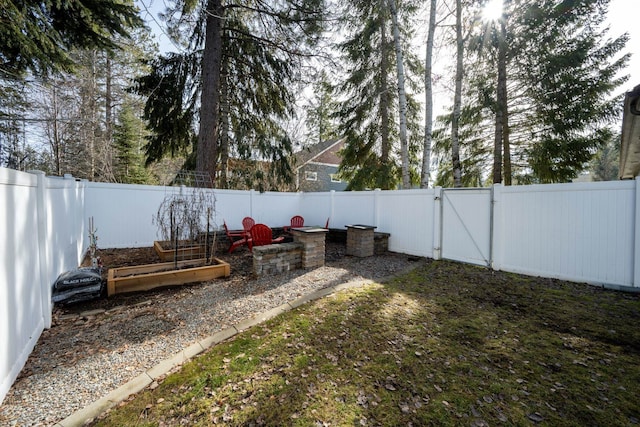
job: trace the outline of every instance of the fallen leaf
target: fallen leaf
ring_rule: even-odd
[[[541,422],[545,419],[540,414],[536,412],[536,413],[529,414],[528,417],[531,421],[533,421],[537,423]]]

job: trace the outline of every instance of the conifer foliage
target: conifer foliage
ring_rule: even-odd
[[[114,39],[115,35],[126,36],[131,28],[143,24],[131,0],[58,0],[54,1],[4,0],[0,9],[0,66],[4,72],[19,75],[26,71],[39,75],[46,75],[52,71],[69,70],[73,67],[73,61],[69,54],[73,48],[117,49]]]
[[[346,71],[344,81],[337,87],[343,98],[341,107],[337,114],[340,121],[339,132],[346,140],[341,167],[341,174],[349,180],[349,189],[358,190],[368,188],[395,189],[401,181],[400,144],[399,126],[397,122],[399,104],[397,87],[396,62],[390,9],[386,0],[369,1],[359,0],[349,0],[343,3],[344,11],[340,13],[346,36],[345,41],[339,45]],[[409,164],[411,182],[417,183],[416,160],[416,147],[419,143],[418,106],[411,94],[416,88],[415,80],[421,69],[420,65],[405,41],[413,39],[410,24],[416,6],[410,2],[399,2],[397,8],[404,44],[404,66],[406,70],[407,104],[406,117],[407,121]]]
[[[152,73],[138,80],[137,92],[149,97],[144,113],[155,133],[146,148],[149,162],[180,150],[190,153],[192,166],[199,172],[205,172],[212,176],[216,186],[223,188],[234,180],[228,168],[229,155],[244,160],[244,165],[266,160],[270,165],[269,173],[276,180],[291,180],[291,170],[288,159],[293,146],[283,127],[283,121],[293,115],[295,79],[303,58],[313,55],[310,51],[320,33],[320,24],[324,6],[322,0],[252,1],[230,3],[218,0],[176,1],[176,7],[166,13],[171,34],[191,34],[183,52],[159,58],[152,62]],[[267,181],[262,169],[256,167],[257,186],[264,189]]]
[[[628,40],[627,35],[615,35],[614,39],[603,25],[609,0],[534,0],[509,0],[504,2],[504,10],[499,22],[475,24],[470,34],[465,96],[464,102],[469,108],[480,109],[480,114],[465,125],[486,130],[484,140],[491,141],[491,132],[496,136],[494,144],[493,181],[509,185],[512,180],[518,184],[568,182],[589,166],[594,153],[611,139],[611,127],[618,117],[622,103],[616,92],[626,78],[619,75],[630,58],[622,52]],[[463,150],[469,150],[473,141],[462,141]],[[495,133],[485,126],[493,121]]]

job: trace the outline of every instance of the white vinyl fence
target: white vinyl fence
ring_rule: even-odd
[[[344,229],[349,224],[375,225],[378,231],[390,233],[389,251],[437,259],[444,258],[482,265],[498,270],[604,285],[616,288],[640,290],[640,180],[613,182],[502,187],[498,185],[488,189],[440,189],[385,191],[309,193],[261,193],[253,191],[213,190],[216,202],[213,228],[221,229],[224,220],[230,228],[241,228],[241,218],[248,216],[273,227],[287,225],[292,215],[303,215],[306,225],[324,225],[328,219],[330,228]],[[193,191],[188,188],[79,182],[72,177],[54,178],[0,168],[0,401],[4,398],[42,332],[51,322],[51,285],[59,274],[77,267],[88,246],[87,219],[92,216],[97,230],[99,248],[150,247],[159,237],[153,219],[162,201],[171,193]]]
[[[75,268],[80,261],[83,249],[83,231],[85,227],[83,185],[72,178],[45,178],[43,174],[28,174],[0,168],[0,401],[2,400],[22,368],[44,328],[50,327],[52,310],[51,287],[59,273]]]

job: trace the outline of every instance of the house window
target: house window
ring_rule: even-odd
[[[342,182],[338,175],[339,174],[330,174],[331,182],[338,183]]]
[[[305,179],[308,181],[317,181],[317,172],[315,172],[305,171]]]

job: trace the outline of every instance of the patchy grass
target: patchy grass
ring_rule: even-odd
[[[640,295],[609,291],[589,286],[501,273],[459,263],[436,261],[390,282],[341,293],[294,310],[253,328],[216,347],[184,366],[180,371],[167,377],[157,388],[139,394],[94,424],[102,426],[237,425],[284,425],[307,426],[344,425],[574,425],[630,425],[639,423],[640,361]]]

